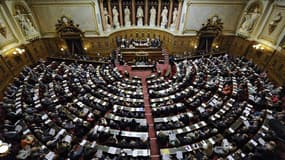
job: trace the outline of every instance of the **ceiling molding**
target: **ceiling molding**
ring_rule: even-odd
[[[243,0],[188,0],[188,4],[191,4],[189,5],[194,4],[233,4],[242,5],[247,3]]]

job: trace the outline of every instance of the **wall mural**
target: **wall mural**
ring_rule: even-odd
[[[27,39],[31,39],[36,38],[39,34],[39,33],[36,29],[34,24],[33,24],[31,15],[23,5],[17,4],[14,8],[14,17],[18,23],[22,31],[22,32]]]

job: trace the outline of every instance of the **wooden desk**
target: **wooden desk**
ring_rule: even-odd
[[[154,67],[154,65],[133,65],[131,66],[132,70],[152,70]]]
[[[149,59],[153,61],[163,60],[164,58],[164,56],[162,54],[162,50],[163,49],[159,48],[143,47],[140,47],[136,48],[124,48],[120,49],[120,53],[122,54],[123,59],[127,62],[133,61],[140,58],[143,58],[147,60]]]

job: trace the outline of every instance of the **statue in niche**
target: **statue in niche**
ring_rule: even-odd
[[[156,14],[156,10],[154,6],[153,5],[150,11],[150,22],[149,23],[151,27],[155,26]]]
[[[268,28],[269,30],[269,34],[271,34],[276,28],[278,24],[282,19],[282,15],[280,11],[271,21],[269,24],[269,28]]]
[[[260,15],[259,10],[258,12],[259,8],[256,6],[253,11],[253,12],[246,13],[244,17],[245,20],[243,22],[240,28],[240,31],[245,32],[247,33],[252,32],[254,26],[256,22]]]
[[[19,23],[21,28],[23,31],[25,36],[30,36],[38,34],[38,32],[33,25],[29,17],[30,15],[31,14],[23,13],[22,13],[20,9],[16,9],[16,13],[15,18]]]
[[[167,17],[168,11],[168,10],[166,6],[164,6],[164,8],[161,14],[162,19],[161,24],[161,28],[165,28],[166,25],[168,21]]]
[[[103,10],[105,19],[106,24],[109,24],[109,15],[107,9],[108,8],[104,8],[104,12]]]
[[[127,5],[124,10],[124,18],[125,26],[128,27],[131,25],[130,16],[130,10]]]
[[[119,17],[119,13],[115,5],[112,10],[113,18],[113,23],[115,27],[116,28],[120,28]]]
[[[173,15],[173,21],[172,19],[173,24],[176,24],[178,12],[177,8],[174,8]]]
[[[172,17],[172,24],[170,26],[170,30],[173,31],[175,30],[175,28],[177,21],[176,23],[177,19],[178,12],[177,8],[174,8],[173,14]]]
[[[111,30],[111,25],[109,23],[109,15],[107,9],[108,8],[104,8],[104,12],[103,10],[104,14],[104,16],[106,24],[106,30],[109,31]]]
[[[143,18],[144,17],[143,13],[144,15],[142,7],[140,5],[137,10],[137,16],[136,14],[137,20],[137,26],[143,26]]]

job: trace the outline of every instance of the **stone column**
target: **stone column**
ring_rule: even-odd
[[[172,23],[172,19],[173,5],[173,0],[170,0],[170,5],[169,10],[168,21],[167,28],[169,28],[171,23]]]
[[[120,22],[120,26],[124,26],[123,14],[122,5],[122,0],[119,0],[119,16],[120,20],[119,18]]]
[[[108,11],[110,23],[110,24],[113,28],[113,18],[112,20],[113,16],[112,13],[111,0],[108,0]]]
[[[179,1],[178,8],[178,12],[176,24],[176,30],[180,29],[179,28],[181,16],[182,8],[182,0],[177,0]]]
[[[135,25],[136,25],[136,10],[135,5],[136,7],[135,2],[135,0],[132,0],[132,4],[130,5],[132,5],[131,9],[132,15],[132,24]]]
[[[158,0],[158,4],[157,17],[157,26],[160,26],[161,12],[161,0]]]
[[[103,0],[100,0],[99,3],[100,7],[101,17],[102,22],[103,30],[106,31],[106,23],[107,23],[105,19],[104,12]]]
[[[144,25],[150,25],[148,24],[149,22],[148,18],[149,19],[148,17],[150,16],[148,15],[149,13],[149,9],[148,0],[145,0],[145,4],[144,13],[144,21],[145,21]]]

